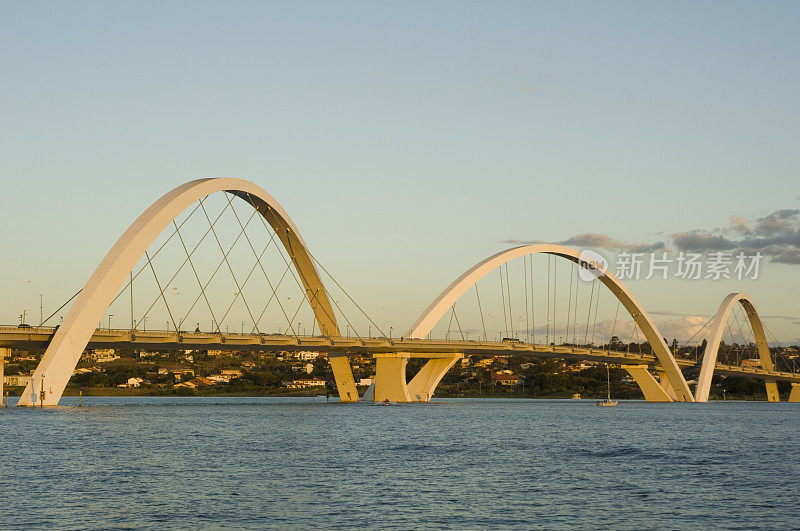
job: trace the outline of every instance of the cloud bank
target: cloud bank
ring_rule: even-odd
[[[557,243],[573,247],[601,249],[614,252],[646,253],[673,250],[697,253],[724,252],[738,253],[743,252],[747,255],[752,255],[758,252],[776,263],[800,265],[800,209],[778,209],[765,216],[751,220],[739,215],[732,216],[728,226],[711,230],[698,228],[672,234],[667,241],[639,242],[635,243],[625,242],[603,233],[583,233],[577,234]],[[509,239],[503,242],[510,244],[529,244],[542,242],[534,240]]]

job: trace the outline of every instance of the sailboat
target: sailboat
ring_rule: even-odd
[[[604,401],[598,401],[594,404],[598,406],[610,407],[618,405],[618,401],[612,401],[610,391],[610,371],[609,366],[606,362],[607,376],[607,391],[608,389],[607,399]]]

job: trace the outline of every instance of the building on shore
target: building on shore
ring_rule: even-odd
[[[5,386],[18,386],[22,387],[27,386],[31,379],[31,375],[15,374],[17,375],[5,375],[3,378],[3,382]]]
[[[293,389],[300,389],[312,387],[323,387],[326,385],[326,381],[324,379],[313,378],[309,379],[297,379],[290,381],[282,382],[284,388]]]

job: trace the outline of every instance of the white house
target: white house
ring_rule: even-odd
[[[127,379],[127,383],[119,384],[118,387],[125,388],[139,388],[144,381],[142,378],[135,377]]]

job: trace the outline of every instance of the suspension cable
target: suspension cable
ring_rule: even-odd
[[[62,309],[66,306],[82,292],[83,288],[79,290],[63,304],[54,312],[48,317],[41,322],[39,326],[41,327],[60,311]]]
[[[147,264],[143,264],[142,266],[136,274],[132,276],[131,280],[123,287],[109,305],[110,306],[122,295],[139,275],[147,268]],[[152,256],[151,259],[155,259],[161,251],[178,232],[174,231],[157,250]],[[179,227],[182,227],[189,220],[196,210],[200,208],[200,203],[205,200],[208,196],[203,197],[205,198],[200,199],[198,204],[186,218],[182,222]],[[217,218],[217,221],[227,207],[227,205],[220,213]]]
[[[578,307],[579,293],[580,279],[580,275],[578,274],[575,279],[575,299],[573,315],[573,343],[577,346],[577,319]]]
[[[525,311],[526,333],[526,341],[530,344],[530,325],[529,320],[528,291],[528,279],[527,260],[527,256],[523,255],[523,259],[522,263],[523,267],[524,284],[525,302]]]
[[[204,298],[207,305],[213,321],[217,324],[217,332],[222,333],[219,329],[219,321],[217,321],[210,303],[206,295],[205,290],[200,280],[196,269],[191,259],[191,254],[189,253],[181,234],[178,232],[179,239],[186,254],[195,277],[201,290],[201,296]],[[185,320],[191,312],[199,299],[199,297],[194,301],[183,320]],[[196,245],[192,252],[197,249]],[[177,225],[176,227],[176,233],[177,231]]]
[[[154,268],[152,264],[151,260],[147,251],[145,251],[145,255],[148,263],[154,276],[157,286],[160,292],[160,295],[164,302],[167,308],[168,313],[172,322],[177,332],[177,327],[176,325],[164,293],[163,289],[162,289]]]
[[[591,342],[590,345],[594,345],[597,322],[599,304],[600,294],[601,290],[599,285],[598,287],[595,302],[595,307],[594,320],[592,330]],[[595,277],[595,281],[597,280]],[[591,300],[590,305],[591,307]]]
[[[217,323],[217,331],[221,333],[220,327],[221,323],[217,322],[210,304],[205,294],[205,290],[210,284],[216,274],[222,266],[224,262],[224,260],[219,263],[204,287],[200,284],[201,292],[196,298],[187,314],[192,310],[201,297],[204,297],[209,308],[212,318]],[[176,232],[187,256],[187,260],[185,260],[181,267],[188,261],[192,266],[196,278],[199,284],[200,282],[199,278],[191,260],[191,257],[207,235],[207,234],[211,232],[211,226],[197,243],[190,254],[187,250],[184,241],[180,232],[176,230]],[[158,297],[150,306],[139,321],[140,323],[147,316],[158,299]],[[221,212],[220,214],[211,225],[217,224],[217,222],[230,205],[229,203]],[[241,236],[242,233],[240,232],[228,252],[230,252],[235,244]],[[177,275],[177,271],[170,281],[167,286],[168,287]]]
[[[255,323],[255,318],[252,313],[244,295],[231,265],[227,258],[227,256],[212,225],[212,232],[222,254],[225,262],[230,272],[239,293],[241,294],[242,300],[253,323]],[[206,218],[211,225],[211,220],[206,211],[205,207],[201,205]],[[232,199],[228,198],[229,205]]]
[[[482,327],[484,335],[484,341],[488,341],[485,324],[479,295],[477,281],[474,285],[477,300],[478,304]]]
[[[453,310],[453,306],[451,306],[450,318],[449,321],[448,326],[446,330],[445,337],[445,341],[448,341],[451,327],[453,320],[454,311]]]
[[[550,345],[550,281],[551,265],[550,267],[551,259],[551,255],[548,254],[547,275],[547,295],[546,318],[546,339],[547,345]]]
[[[514,337],[513,314],[511,296],[511,289],[508,270],[509,270],[508,261],[505,265],[506,273],[506,289],[508,296],[509,319],[511,332],[511,338],[515,338]]]
[[[587,344],[588,340],[588,333],[590,317],[591,317],[592,301],[594,297],[594,290],[597,279],[595,278],[592,282],[590,295],[589,300],[588,308],[586,325],[585,330],[584,344]]]
[[[462,341],[466,340],[465,339],[463,331],[460,325],[460,321],[459,321],[455,307],[455,302],[452,307],[453,311],[453,315],[455,319]]]
[[[289,322],[289,317],[280,301],[280,297],[278,296],[277,291],[285,278],[287,273],[289,272],[290,266],[286,266],[277,282],[274,286],[269,278],[269,277],[265,275],[267,283],[271,290],[272,294],[259,315],[257,322],[260,323],[260,322],[270,305],[272,300],[276,300],[287,322]],[[291,323],[289,323],[289,327],[287,330],[297,337]]]
[[[279,253],[296,283],[304,295],[304,300],[307,300],[311,308],[315,318],[312,322],[312,337],[317,319],[314,302],[312,301],[317,299],[318,293],[314,293],[313,300],[309,295],[310,290],[300,283],[294,274],[294,272],[278,246],[277,248]],[[335,322],[334,316],[329,315],[327,310],[324,305],[317,304],[316,307],[320,308],[329,320]],[[269,278],[263,265],[260,260],[260,257],[256,256],[257,263],[270,284]],[[273,234],[271,241],[277,233],[268,228],[262,216],[260,216],[262,224],[267,231]],[[247,234],[244,235],[254,255],[256,254],[255,249]],[[258,210],[252,201],[250,194],[247,194],[247,201],[257,212]],[[302,301],[292,317],[292,322],[302,306]],[[241,226],[240,220],[234,209],[234,215]],[[259,322],[264,313],[262,312],[257,323]],[[294,257],[291,253],[292,263],[294,263]],[[325,333],[321,326],[321,333]],[[302,275],[298,268],[298,274]]]
[[[242,290],[245,287],[258,266],[258,262],[253,265],[245,279],[242,283]],[[221,320],[224,321],[238,299],[239,293],[237,293],[223,315]],[[251,333],[255,332],[259,334],[261,333],[258,330],[257,323],[254,323]],[[258,261],[263,255],[267,249],[266,247],[257,258]]]
[[[277,290],[285,277],[286,272],[290,273],[293,279],[303,294],[303,300],[308,300],[313,312],[314,308],[308,295],[308,290],[300,282],[295,275],[291,265],[294,261],[293,252],[289,251],[292,262],[286,259],[280,245],[276,247],[279,255],[286,266],[286,267],[278,283],[273,290],[273,294]],[[277,231],[270,228],[264,218],[265,218],[267,212],[271,212],[267,206],[267,211],[260,216],[259,217],[260,221],[266,230],[273,235],[277,235]],[[275,297],[282,312],[287,320],[290,319],[278,296],[275,293]],[[260,213],[260,211],[253,201],[252,196],[248,193],[246,196],[246,200],[254,209]],[[272,284],[267,274],[262,265],[260,266],[272,290]],[[261,314],[258,321],[259,323],[272,299],[271,297]],[[320,306],[328,318],[335,322],[334,316],[330,316],[324,307]],[[293,325],[290,322],[290,327],[294,333]],[[291,241],[290,240],[287,233],[287,241]],[[327,294],[327,291],[323,285],[323,289]],[[315,300],[317,295],[315,294]],[[294,315],[298,313],[296,311]],[[302,307],[302,302],[300,304]]]
[[[500,282],[501,296],[503,308],[504,323],[505,337],[508,337],[508,330],[506,308],[506,303],[503,282],[502,263],[498,270]]]
[[[572,283],[574,271],[574,263],[570,262],[570,275],[569,286],[568,303],[566,325],[566,334],[565,332],[566,339],[566,343],[569,343],[570,321],[571,310],[572,300]],[[577,305],[577,299],[576,302]]]
[[[531,296],[531,341],[534,345],[536,341],[535,332],[535,300],[534,296],[535,292],[534,287],[534,274],[533,267],[534,255],[532,254],[529,261],[530,277],[531,280],[530,284]]]
[[[609,350],[611,350],[610,347],[611,340],[615,337],[615,330],[620,307],[621,303],[618,299],[618,303],[616,311],[612,328],[611,335],[609,338]]]
[[[554,259],[553,264],[553,288],[554,292],[553,297],[553,339],[555,342],[557,311],[556,313],[557,299],[557,289],[556,291],[557,283],[557,271],[558,261]]]
[[[382,337],[386,337],[382,330],[350,295],[328,271],[320,261],[306,249],[306,252],[311,258],[336,285],[358,309],[369,321],[381,333]],[[323,285],[323,289],[328,293],[328,290]]]
[[[225,262],[229,253],[231,252],[243,233],[241,230],[225,254],[224,252],[224,257],[222,261],[221,260],[203,287],[201,284],[201,294],[198,295],[187,313],[187,317],[201,297],[204,297],[208,306],[213,319],[216,321],[213,311],[209,302],[205,294],[205,290],[210,284],[219,270]],[[213,227],[220,218],[223,212],[225,212],[230,205],[230,201],[219,215],[211,225]],[[139,321],[141,322],[148,313],[152,309],[153,305],[151,305]],[[221,334],[221,323],[216,322],[217,328],[217,332]],[[178,234],[184,248],[185,253],[186,249],[182,236],[178,232]],[[191,253],[186,253],[189,255],[193,254],[195,250],[199,247],[200,243],[199,241]],[[212,230],[211,226],[203,237],[203,238]],[[200,282],[198,277],[195,270],[195,275],[199,283]],[[157,298],[153,303],[157,302]]]

